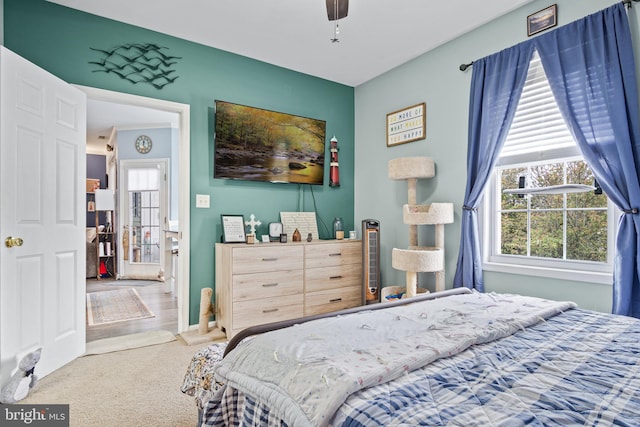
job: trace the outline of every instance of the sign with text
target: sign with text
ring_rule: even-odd
[[[426,138],[426,103],[420,103],[395,112],[387,114],[387,146],[391,146],[410,142]]]
[[[48,427],[69,427],[69,404],[52,404],[48,405],[44,404],[31,405],[25,404],[16,404],[12,405],[4,405],[0,406],[0,426],[4,427],[15,426]]]

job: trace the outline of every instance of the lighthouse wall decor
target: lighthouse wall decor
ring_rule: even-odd
[[[336,187],[340,186],[339,173],[338,150],[337,144],[338,142],[334,134],[330,141],[330,178],[329,185],[332,187]]]

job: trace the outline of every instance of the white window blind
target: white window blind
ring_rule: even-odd
[[[580,154],[573,137],[566,125],[553,96],[538,54],[535,50],[530,64],[524,87],[509,134],[502,149],[498,163],[500,165],[517,163],[523,161],[545,160],[561,156]]]
[[[159,189],[160,176],[158,168],[132,168],[128,170],[128,191],[134,191],[157,190]]]

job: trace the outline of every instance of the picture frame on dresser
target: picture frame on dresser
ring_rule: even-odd
[[[221,221],[223,232],[223,243],[246,243],[246,238],[244,216],[242,215],[237,215],[221,214]]]

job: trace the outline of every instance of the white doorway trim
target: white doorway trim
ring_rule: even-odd
[[[189,252],[190,244],[190,105],[118,92],[78,85],[73,85],[86,93],[88,99],[145,107],[179,114],[179,176],[178,180],[179,192],[179,204],[178,213],[179,229],[178,284],[176,289],[178,300],[178,333],[185,332],[189,326],[189,310],[190,288],[189,268],[190,262]]]

